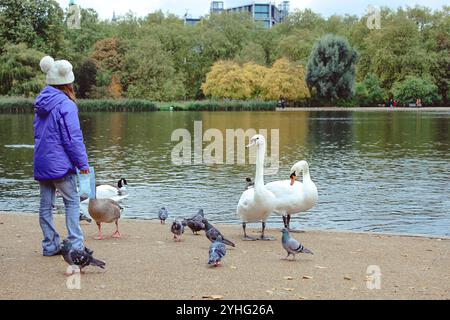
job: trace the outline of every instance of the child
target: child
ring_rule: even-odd
[[[40,62],[41,69],[46,75],[47,85],[36,99],[35,106],[34,133],[35,144],[34,159],[34,176],[40,185],[40,200],[39,219],[44,238],[43,243],[43,256],[52,256],[60,254],[60,246],[61,240],[53,222],[52,210],[55,200],[55,192],[57,188],[63,197],[66,216],[66,225],[68,232],[68,240],[74,249],[85,250],[83,233],[79,223],[79,209],[80,203],[76,180],[76,168],[80,169],[80,174],[89,174],[88,158],[79,121],[75,95],[73,87],[74,75],[72,71],[72,65],[66,60],[56,61],[47,55]]]

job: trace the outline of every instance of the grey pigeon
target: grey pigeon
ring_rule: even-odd
[[[235,244],[224,237],[219,230],[209,223],[207,219],[204,218],[202,221],[205,225],[205,231],[206,237],[212,242],[214,242],[218,239],[219,235],[222,239],[222,242],[227,245],[234,247],[235,247]]]
[[[165,222],[168,217],[168,212],[165,207],[164,207],[160,209],[158,213],[158,218],[160,219],[161,223],[161,224],[165,224]]]
[[[174,240],[179,242],[181,241],[181,237],[184,232],[184,227],[182,223],[178,222],[175,220],[172,225],[171,227],[171,231],[174,235]]]
[[[292,253],[293,256],[295,261],[295,255],[299,253],[312,254],[314,253],[302,245],[295,239],[291,237],[287,228],[282,229],[283,236],[282,237],[282,242],[283,248],[287,251],[288,255],[285,259],[287,260]]]
[[[246,178],[246,185],[245,190],[247,190],[254,187],[254,183],[251,178]]]
[[[81,223],[81,221],[87,221],[85,222],[91,223],[92,221],[92,219],[87,216],[82,212],[80,210],[80,215],[79,219]]]
[[[209,257],[208,264],[217,267],[219,266],[221,261],[226,254],[226,245],[222,242],[223,240],[221,236],[219,235],[216,240],[216,241],[211,244],[209,250]]]
[[[61,252],[64,260],[71,266],[78,266],[81,272],[83,268],[84,268],[90,265],[99,267],[105,270],[105,262],[95,259],[92,255],[93,251],[86,248],[86,249],[82,251],[80,250],[76,250],[72,248],[72,244],[66,239],[62,242]]]
[[[182,226],[187,226],[191,229],[194,234],[198,235],[198,231],[205,230],[205,224],[203,223],[204,213],[203,209],[200,209],[196,215],[191,218],[187,219],[184,219],[182,223],[184,225]]]

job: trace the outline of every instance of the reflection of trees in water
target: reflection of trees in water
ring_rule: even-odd
[[[344,149],[349,149],[352,147],[353,129],[352,118],[354,113],[350,112],[340,111],[339,112],[333,111],[324,111],[316,112],[310,112],[309,124],[310,128],[309,146],[312,148],[319,146],[323,143],[331,144],[341,150]]]
[[[10,178],[26,176],[28,178],[33,176],[33,158],[34,150],[30,148],[5,148],[5,145],[34,145],[33,120],[35,116],[28,114],[22,114],[18,115],[0,115],[0,177],[10,177]]]
[[[441,117],[437,118],[431,113],[391,112],[370,113],[362,112],[355,112],[353,118],[354,134],[354,145],[356,149],[381,157],[389,157],[397,158],[406,156],[423,155],[430,155],[429,150],[443,150],[448,147],[448,117]]]

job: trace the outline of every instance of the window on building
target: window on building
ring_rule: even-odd
[[[255,4],[254,11],[254,15],[256,19],[268,19],[270,15],[270,5],[267,5]]]

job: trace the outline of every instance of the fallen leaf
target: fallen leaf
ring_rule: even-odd
[[[194,260],[199,260],[199,257],[193,257]]]
[[[294,289],[292,288],[284,288],[285,291],[294,291]]]
[[[310,280],[314,278],[311,276],[304,276],[301,278],[308,280]]]
[[[352,278],[347,276],[345,276],[344,279],[347,280],[352,280]]]
[[[431,252],[434,250],[430,249],[425,250]]]
[[[273,291],[269,290],[267,290],[266,293],[270,295],[273,295],[275,293]]]
[[[294,278],[290,276],[287,276],[283,278],[286,280],[293,280]]]
[[[298,299],[301,300],[307,300],[308,298],[307,297],[299,296],[298,295]]]
[[[237,269],[237,267],[236,266],[232,266],[229,268],[233,269]]]
[[[355,287],[349,288],[353,291],[357,289],[356,287]]]
[[[316,268],[321,269],[327,269],[327,267],[319,266],[315,266]]]

